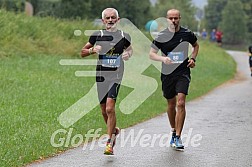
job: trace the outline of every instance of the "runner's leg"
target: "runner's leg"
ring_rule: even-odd
[[[176,97],[175,97],[171,99],[169,99],[167,100],[168,104],[167,112],[169,121],[170,123],[171,128],[175,128],[175,124],[176,110]]]
[[[176,134],[177,136],[181,136],[182,131],[183,127],[186,114],[185,105],[185,103],[186,95],[182,93],[178,93],[177,109],[176,118],[176,126],[175,124],[176,130]]]
[[[115,102],[116,102],[115,100],[111,98],[107,98],[106,107],[106,113],[108,118],[107,121],[107,132],[109,136],[109,139],[113,138],[112,137],[112,133],[113,135],[116,126],[116,122],[115,107]]]

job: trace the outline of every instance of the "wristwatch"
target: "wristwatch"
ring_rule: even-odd
[[[195,58],[191,58],[194,62],[195,64],[196,60]]]

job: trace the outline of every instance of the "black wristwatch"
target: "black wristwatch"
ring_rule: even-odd
[[[196,60],[195,58],[191,58],[194,62],[195,64]]]

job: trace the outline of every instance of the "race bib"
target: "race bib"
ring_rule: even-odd
[[[119,67],[120,65],[120,57],[111,55],[103,55],[102,58],[102,66],[106,67],[115,68]]]
[[[183,62],[185,58],[184,52],[169,52],[168,51],[167,56],[171,59],[172,63],[183,63]]]

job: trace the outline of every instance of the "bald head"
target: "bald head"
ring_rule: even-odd
[[[180,15],[180,11],[176,9],[171,9],[167,11],[167,18],[169,25],[169,27],[170,31],[174,32],[175,30],[175,32],[179,31],[180,27],[180,25],[179,27],[181,17]]]
[[[167,17],[169,17],[169,15],[176,15],[180,17],[178,18],[182,17],[180,15],[180,11],[176,9],[171,9],[167,11]]]

